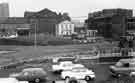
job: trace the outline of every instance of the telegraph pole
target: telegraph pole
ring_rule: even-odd
[[[34,39],[34,47],[37,48],[37,23],[35,23],[34,32],[35,30]]]

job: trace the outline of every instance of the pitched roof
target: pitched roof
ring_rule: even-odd
[[[34,12],[26,11],[24,17],[57,17],[58,16],[57,13],[50,10],[46,8],[40,11],[36,12]]]
[[[63,21],[62,21],[57,24],[70,24],[68,23],[72,24],[74,24],[70,21],[67,20]]]

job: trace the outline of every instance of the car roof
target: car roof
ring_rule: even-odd
[[[125,63],[131,63],[135,62],[135,57],[134,59],[128,58],[130,59],[120,59],[120,62]]]
[[[23,69],[23,71],[44,71],[44,69],[42,68],[25,68],[27,69]]]
[[[71,68],[74,69],[88,69],[84,67],[73,67],[75,68]]]
[[[72,61],[61,61],[63,62],[59,62],[62,63],[72,63]]]

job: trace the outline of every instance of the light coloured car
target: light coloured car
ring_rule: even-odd
[[[73,61],[63,61],[61,62],[57,63],[59,64],[52,65],[52,70],[53,72],[57,72],[65,70],[70,70],[74,67],[79,66],[84,67],[84,65],[80,64],[75,64],[71,62]]]
[[[82,40],[83,43],[88,43],[88,40]]]
[[[60,63],[56,65],[52,65],[52,71],[55,72],[61,72],[65,70],[72,70],[72,68],[77,67],[84,67],[84,65],[80,64],[75,64],[71,62],[73,61],[62,61],[64,62],[60,62]]]
[[[62,79],[73,78],[80,79],[84,79],[88,81],[88,80],[95,79],[95,73],[91,70],[88,69],[84,67],[76,67],[71,70],[64,71],[61,73],[61,77]]]
[[[135,78],[135,71],[131,72],[130,74],[131,78],[133,75]]]
[[[45,69],[39,68],[25,68],[27,69],[23,69],[22,72],[18,73],[11,74],[9,77],[12,77],[18,79],[19,81],[23,81],[36,82],[37,83],[42,81],[46,81],[47,79],[47,73],[43,70]]]

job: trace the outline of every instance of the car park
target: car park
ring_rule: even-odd
[[[12,77],[18,79],[19,81],[23,81],[36,82],[37,83],[42,81],[46,81],[47,79],[47,73],[43,70],[45,69],[39,68],[25,68],[27,69],[23,69],[22,72],[18,73],[14,74],[16,73],[10,75],[9,77]]]
[[[70,70],[75,67],[84,67],[84,65],[80,64],[75,64],[71,62],[73,61],[61,61],[63,62],[58,63],[60,64],[52,65],[52,70],[54,73],[58,73],[63,71],[64,70]]]
[[[116,77],[127,76],[131,76],[135,75],[134,71],[135,73],[135,59],[128,58],[130,59],[121,59],[114,65],[110,66],[110,71],[112,76]]]
[[[63,71],[61,74],[61,78],[63,79],[72,78],[72,77],[78,79],[83,79],[87,80],[87,81],[95,78],[95,73],[91,70],[84,67],[74,67],[76,68],[72,68],[72,70]]]

